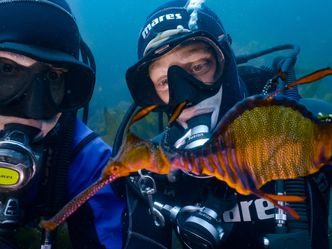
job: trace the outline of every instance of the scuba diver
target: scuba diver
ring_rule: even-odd
[[[59,210],[65,203],[98,179],[111,154],[111,148],[82,122],[77,117],[77,112],[80,108],[87,107],[93,92],[95,81],[95,67],[93,55],[82,39],[75,19],[66,0],[14,0],[0,2],[0,117],[0,248],[26,248],[36,242],[29,240],[30,245],[21,245],[19,233],[23,227],[36,227],[41,217],[49,217]],[[121,242],[121,219],[108,210],[115,206],[120,207],[124,205],[122,200],[116,197],[109,186],[99,192],[74,215],[68,221],[68,225],[72,248],[108,248]],[[55,234],[41,231],[40,248],[55,248]]]
[[[160,144],[166,152],[168,148],[190,150],[204,145],[222,117],[233,105],[247,96],[272,91],[281,87],[285,82],[281,79],[276,83],[270,80],[280,70],[287,73],[288,81],[295,77],[294,67],[299,48],[291,45],[282,46],[253,56],[236,57],[231,47],[231,39],[216,14],[201,1],[176,0],[168,2],[160,6],[148,16],[138,38],[138,62],[128,69],[126,75],[127,84],[135,104],[142,107],[153,105],[158,105],[157,112],[170,116],[178,104],[188,100],[187,105],[174,124],[152,140]],[[301,220],[295,220],[269,202],[256,196],[243,196],[238,194],[224,183],[211,177],[178,171],[166,176],[144,171],[126,178],[125,182],[126,188],[127,206],[124,216],[124,240],[123,249],[148,248],[152,249],[173,248],[175,233],[182,247],[191,249],[204,248],[212,249],[219,248],[256,248],[297,248],[328,249],[328,205],[330,186],[330,170],[325,167],[319,173],[303,178],[284,181],[274,181],[263,187],[264,192],[283,194],[306,195],[305,203],[281,203],[281,205],[289,205],[300,214]],[[275,58],[273,68],[261,69],[239,65],[257,56],[284,49],[293,49],[290,56]],[[295,87],[284,94],[299,101],[315,114],[322,112],[332,113],[332,106],[324,101],[309,99],[302,99]],[[113,153],[118,146],[114,142]]]

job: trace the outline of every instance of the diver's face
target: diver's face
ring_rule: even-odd
[[[152,81],[156,91],[161,100],[167,104],[169,101],[169,96],[168,79],[167,74],[169,67],[176,65],[181,67],[193,76],[207,85],[214,84],[221,74],[223,67],[223,63],[218,63],[218,61],[224,61],[224,57],[217,60],[215,50],[209,45],[201,41],[192,41],[189,43],[182,43],[164,55],[152,62],[149,67],[149,76]]]
[[[4,51],[0,51],[0,79],[2,79],[0,83],[1,89],[5,89],[6,91],[0,94],[1,100],[5,101],[6,97],[6,93],[18,91],[23,87],[20,82],[25,82],[21,76],[28,73],[35,74],[47,70],[47,77],[53,80],[54,84],[50,84],[50,89],[53,93],[53,97],[55,101],[61,101],[64,94],[64,81],[61,79],[63,75],[67,70],[65,69],[53,67],[52,65],[40,62],[32,58],[20,54]],[[59,113],[48,120],[39,120],[17,117],[14,114],[10,116],[4,116],[0,115],[0,130],[3,129],[5,124],[12,123],[17,123],[31,126],[40,129],[45,136],[55,125],[61,114]],[[6,84],[7,81],[13,82],[10,85]]]

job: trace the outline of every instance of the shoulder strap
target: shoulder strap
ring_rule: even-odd
[[[94,132],[91,132],[91,133],[82,139],[74,148],[71,153],[71,159],[74,159],[86,145],[92,141],[96,138],[100,136]]]

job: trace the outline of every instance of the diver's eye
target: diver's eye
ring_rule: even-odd
[[[209,71],[211,63],[207,60],[203,60],[205,61],[202,61],[198,63],[193,64],[190,69],[190,73],[194,75],[201,75],[207,73]]]
[[[167,77],[166,77],[162,79],[157,82],[156,86],[156,90],[159,91],[163,91],[168,89],[168,82]]]
[[[6,73],[10,73],[14,71],[14,67],[12,65],[8,64],[3,64],[2,71],[2,72]]]
[[[0,74],[3,76],[19,76],[19,72],[20,73],[25,70],[25,67],[20,65],[9,59],[4,58],[0,57]]]
[[[48,80],[53,81],[59,81],[63,79],[63,72],[59,70],[49,70],[46,75]]]
[[[117,173],[119,171],[119,167],[117,166],[112,166],[111,170],[113,173]]]
[[[0,61],[0,69],[2,74],[6,75],[10,75],[14,73],[15,71],[15,66],[9,63],[1,63]]]

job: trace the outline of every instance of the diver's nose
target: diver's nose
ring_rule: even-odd
[[[43,78],[43,77],[38,75],[33,81],[30,87],[24,94],[22,97],[22,102],[25,103],[22,107],[23,111],[29,118],[38,119],[48,119],[54,117],[58,112],[58,108],[54,102],[50,92],[49,86],[47,82]]]

